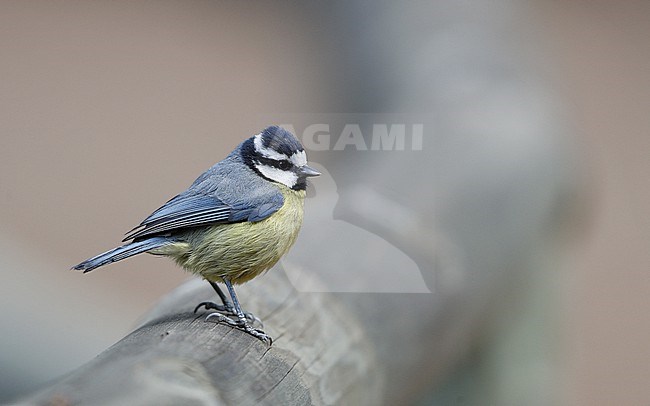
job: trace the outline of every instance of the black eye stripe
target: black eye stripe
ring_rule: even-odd
[[[258,163],[264,165],[270,166],[281,170],[288,170],[293,165],[287,160],[277,160],[269,158],[263,157],[258,157],[257,160]]]

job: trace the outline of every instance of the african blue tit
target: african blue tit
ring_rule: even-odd
[[[295,241],[302,223],[307,177],[320,175],[317,171],[307,165],[306,153],[300,142],[289,132],[277,126],[271,126],[240,144],[225,158],[200,175],[188,189],[174,197],[154,212],[128,233],[123,241],[130,242],[89,259],[73,267],[86,273],[94,269],[144,252],[171,257],[181,267],[207,280],[220,297],[223,305],[205,301],[196,307],[195,311],[202,307],[218,311],[209,315],[238,328],[270,344],[271,338],[259,329],[253,328],[249,322],[255,317],[244,313],[237,298],[233,285],[248,281],[272,267],[288,251]],[[216,283],[224,283],[228,290],[231,303]]]

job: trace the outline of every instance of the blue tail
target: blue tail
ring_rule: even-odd
[[[75,270],[82,270],[86,273],[104,265],[122,260],[132,256],[138,254],[173,243],[174,241],[168,238],[162,237],[155,237],[134,242],[118,247],[84,261],[72,268]]]

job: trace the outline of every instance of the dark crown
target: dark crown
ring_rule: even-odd
[[[289,157],[296,152],[304,150],[304,148],[295,136],[290,132],[278,126],[270,126],[263,130],[261,134],[262,145],[266,148],[276,151]]]

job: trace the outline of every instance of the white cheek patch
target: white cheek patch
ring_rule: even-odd
[[[266,165],[260,165],[256,165],[257,170],[267,178],[291,188],[295,186],[298,179],[298,176],[294,173],[290,171],[284,171],[277,168]]]
[[[305,151],[304,150],[302,151],[298,151],[293,154],[289,159],[292,163],[293,165],[297,167],[301,167],[307,164],[307,159]]]
[[[265,157],[276,160],[287,160],[288,158],[287,156],[264,146],[262,140],[262,132],[254,137],[254,142],[255,150]]]

